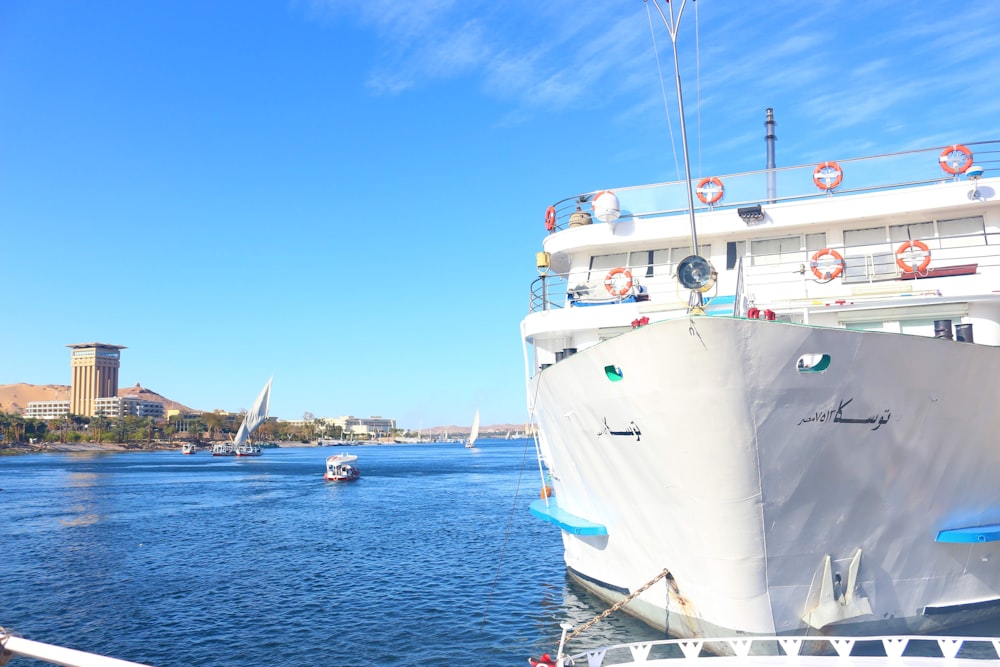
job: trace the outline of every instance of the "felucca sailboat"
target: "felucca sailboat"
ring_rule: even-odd
[[[478,408],[475,413],[469,436],[465,444],[465,448],[473,448],[478,437],[480,418]]]
[[[252,408],[245,416],[231,445],[237,456],[260,456],[262,452],[260,445],[250,440],[254,431],[268,418],[270,389],[273,378],[270,378],[257,398]]]

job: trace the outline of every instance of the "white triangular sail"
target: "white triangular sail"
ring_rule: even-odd
[[[269,396],[273,377],[267,382],[250,411],[248,411],[243,420],[234,439],[233,446],[236,447],[246,444],[250,435],[268,418],[269,408]]]
[[[478,437],[479,433],[480,418],[478,408],[475,413],[473,423],[470,432],[469,437],[466,444],[467,447],[472,447],[475,443]]]

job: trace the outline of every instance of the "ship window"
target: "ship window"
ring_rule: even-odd
[[[933,337],[935,332],[934,327],[934,320],[930,319],[924,320],[901,320],[899,323],[900,333],[914,335],[929,337]]]
[[[599,282],[603,281],[610,270],[619,267],[627,267],[627,253],[616,253],[614,254],[593,256],[591,259],[590,274],[588,281],[593,282],[597,281]]]
[[[960,247],[986,244],[984,221],[980,215],[972,217],[938,221],[938,232],[941,247]]]
[[[653,277],[653,271],[654,255],[656,251],[642,251],[629,252],[628,267],[634,277]]]
[[[910,240],[925,240],[934,238],[934,226],[932,222],[922,222],[902,225],[893,225],[889,227],[889,238],[891,243],[895,244],[904,242]]]
[[[751,258],[753,266],[772,265],[788,262],[801,261],[802,243],[802,236],[790,236],[786,237],[767,239],[751,240],[750,245]]]
[[[885,228],[880,226],[869,228],[850,230],[844,231],[844,240],[845,248],[854,248],[858,246],[865,246],[882,245],[887,243]]]
[[[866,321],[848,322],[844,324],[844,328],[854,330],[877,331],[894,331],[894,329],[887,328],[884,321],[879,320],[877,321]]]
[[[670,277],[672,274],[672,266],[670,260],[671,253],[670,249],[653,250],[653,267],[655,275]]]
[[[805,234],[806,248],[807,252],[811,253],[818,251],[827,247],[826,242],[826,234],[824,233]]]

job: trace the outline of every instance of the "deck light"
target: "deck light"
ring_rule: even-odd
[[[540,274],[544,275],[550,267],[551,256],[549,252],[536,252],[536,266]]]
[[[760,204],[751,206],[738,208],[738,214],[747,225],[761,223],[765,217]]]
[[[697,255],[692,255],[681,261],[677,270],[677,277],[680,283],[684,288],[701,293],[708,291],[715,283],[717,276],[717,272],[708,260]]]

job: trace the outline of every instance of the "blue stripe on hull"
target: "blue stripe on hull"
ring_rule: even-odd
[[[981,543],[994,542],[1000,540],[1000,524],[994,524],[992,525],[971,527],[943,530],[939,532],[936,538],[935,542],[952,543]]]

